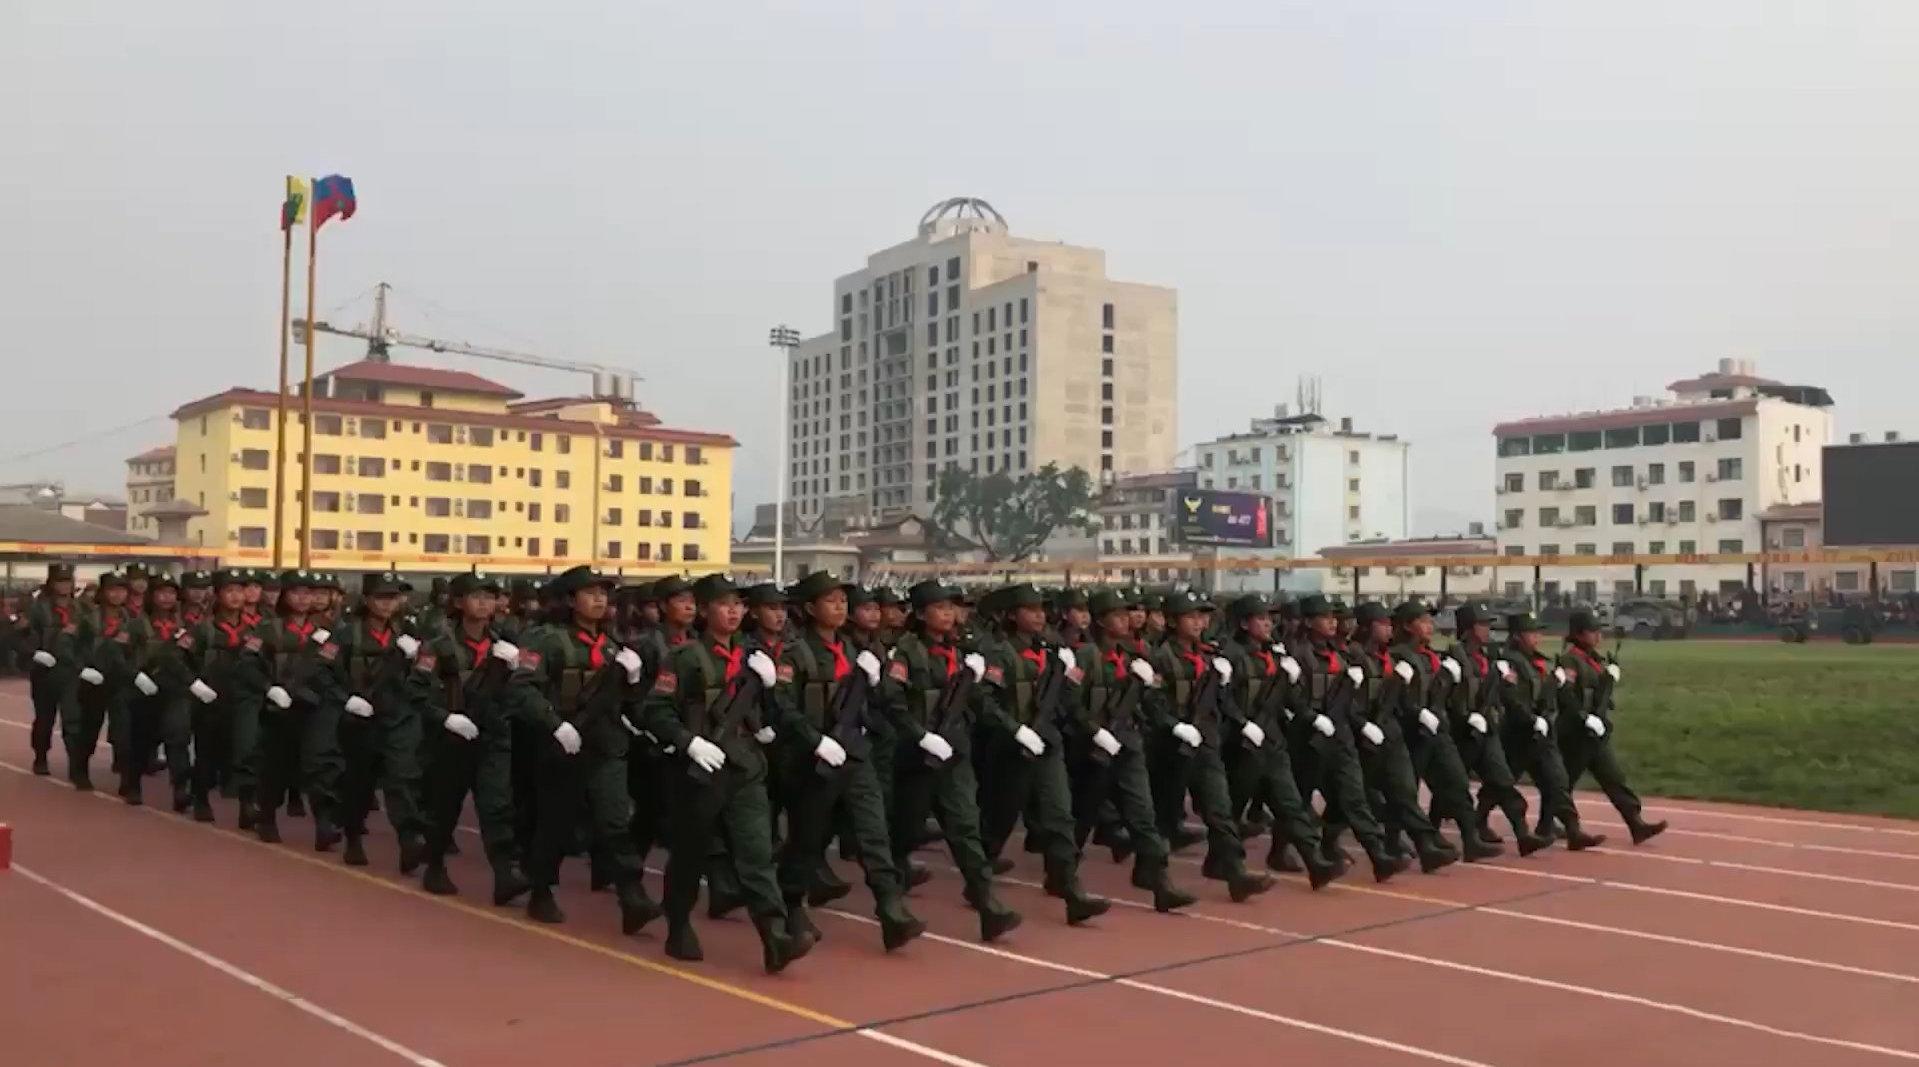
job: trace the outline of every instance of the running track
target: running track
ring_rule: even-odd
[[[1826,1067],[1919,1061],[1919,823],[1689,802],[1655,805],[1675,828],[1651,846],[1513,858],[1375,885],[1362,877],[1315,895],[1296,876],[1245,906],[1198,877],[1196,855],[1175,861],[1203,902],[1185,916],[1157,916],[1100,849],[1087,858],[1090,884],[1123,903],[1084,930],[1065,927],[1059,904],[1039,892],[1037,858],[1022,854],[1004,892],[1029,921],[1000,946],[983,946],[940,852],[922,853],[937,875],[913,900],[933,932],[898,955],[882,954],[863,887],[818,918],[827,940],[784,977],[762,976],[750,924],[701,921],[708,962],[682,967],[659,951],[660,926],[622,938],[610,898],[586,891],[584,863],[568,863],[561,899],[571,921],[552,929],[490,905],[476,838],[452,867],[465,896],[432,899],[395,874],[391,835],[376,825],[372,867],[354,871],[310,851],[309,824],[291,819],[287,845],[269,849],[235,833],[230,805],[212,828],[167,813],[163,785],[149,778],[149,808],[130,810],[109,793],[81,796],[54,779],[30,777],[24,686],[0,682],[0,820],[13,824],[13,870],[0,874],[0,1047],[22,1067],[138,1062],[155,1067],[555,1063],[575,1067],[672,1063],[988,1065],[1167,1062],[1197,1050],[1347,1065],[1817,1064]],[[1624,841],[1613,814],[1599,797],[1581,797],[1594,825]]]

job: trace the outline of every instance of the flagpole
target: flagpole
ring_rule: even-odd
[[[285,456],[288,414],[291,250],[292,244],[292,221],[283,218],[283,260],[282,293],[279,346],[278,435],[276,454],[275,492],[273,507],[273,566],[277,570],[284,566],[283,547],[285,472]]]
[[[313,223],[309,230],[306,293],[307,318],[309,325],[304,337],[305,361],[303,385],[303,439],[300,543],[300,568],[304,570],[311,566],[311,516],[313,465],[312,442],[312,413],[314,362],[314,339],[316,331],[312,327],[315,314],[315,268],[317,248],[318,204],[313,204],[309,210]]]

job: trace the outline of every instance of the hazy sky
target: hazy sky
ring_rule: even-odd
[[[1506,417],[1617,404],[1732,356],[1755,359],[1762,374],[1828,386],[1842,430],[1919,429],[1910,410],[1919,385],[1919,3],[1729,0],[1595,4],[1331,0],[1314,3],[697,3],[9,0],[0,29],[0,482],[45,475],[118,491],[126,455],[171,439],[171,422],[100,432],[233,384],[272,387],[282,175],[344,173],[358,184],[359,217],[322,232],[319,310],[336,321],[363,320],[374,281],[396,285],[395,323],[413,331],[639,368],[644,403],[673,425],[734,432],[743,443],[736,506],[771,499],[778,397],[767,327],[785,320],[809,335],[831,327],[830,281],[908,236],[924,207],[952,194],[989,198],[1020,233],[1106,247],[1115,275],[1179,288],[1181,444],[1235,429],[1292,395],[1299,374],[1323,378],[1326,413],[1414,440],[1415,525],[1425,531],[1491,516],[1492,423]],[[570,389],[576,378],[470,363],[532,393]],[[352,341],[322,344],[322,368],[358,357]],[[92,432],[86,443],[35,457],[18,454]]]

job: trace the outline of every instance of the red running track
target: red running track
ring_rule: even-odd
[[[1185,916],[1157,916],[1101,851],[1088,854],[1087,880],[1121,903],[1108,916],[1075,930],[1040,889],[1036,858],[1021,854],[1005,894],[1029,921],[1001,945],[982,946],[941,854],[924,853],[937,878],[914,896],[932,934],[891,957],[881,952],[862,889],[819,918],[827,940],[783,977],[762,976],[751,926],[741,921],[701,922],[708,962],[684,967],[661,954],[658,928],[623,938],[610,898],[586,891],[583,864],[569,864],[560,897],[570,922],[540,928],[480,897],[489,882],[475,846],[454,862],[464,898],[430,898],[396,875],[391,838],[377,828],[371,868],[354,871],[305,847],[305,824],[291,821],[287,845],[269,848],[233,831],[230,807],[208,828],[155,808],[128,809],[109,794],[77,795],[58,780],[29,776],[23,687],[0,683],[0,820],[15,825],[14,870],[0,875],[0,1026],[7,1062],[42,1066],[135,1060],[147,1064],[522,1064],[547,1059],[574,1067],[698,1062],[862,1065],[1164,1062],[1201,1049],[1348,1064],[1533,1065],[1865,1064],[1919,1062],[1919,824],[1691,802],[1656,802],[1675,830],[1648,846],[1574,855],[1558,850],[1376,885],[1361,879],[1315,894],[1294,878],[1249,904],[1234,905],[1183,856],[1176,870],[1204,899]],[[1596,823],[1609,819],[1602,797],[1581,797]]]

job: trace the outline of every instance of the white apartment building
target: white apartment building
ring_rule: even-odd
[[[1110,279],[1102,250],[1012,236],[1003,217],[984,201],[957,197],[928,209],[913,239],[870,255],[864,268],[836,279],[832,300],[835,330],[803,341],[793,352],[790,376],[788,494],[798,516],[808,518],[849,497],[875,519],[928,510],[940,470],[951,464],[980,473],[1026,473],[1049,464],[1083,468],[1104,482],[1127,470],[1170,469],[1176,440],[1176,293],[1173,289]]]
[[[1144,583],[1193,582],[1199,576],[1189,568],[1166,566],[1168,558],[1191,554],[1193,550],[1178,545],[1175,513],[1177,495],[1198,485],[1198,471],[1186,469],[1121,475],[1104,489],[1096,512],[1098,560],[1105,565],[1127,567],[1113,575],[1117,580]]]
[[[1756,376],[1750,361],[1721,360],[1715,372],[1669,384],[1667,398],[1636,397],[1628,408],[1524,419],[1495,426],[1497,537],[1502,555],[1612,556],[1761,552],[1761,512],[1821,499],[1821,450],[1831,437],[1831,397],[1819,387],[1787,385]],[[1546,594],[1568,593],[1588,603],[1635,591],[1632,565],[1544,568],[1541,577]],[[1705,591],[1737,592],[1747,583],[1745,566],[1647,567],[1644,592],[1657,596],[1689,596]],[[1508,592],[1525,593],[1531,583],[1515,573],[1507,580]]]
[[[1249,432],[1229,435],[1194,446],[1199,487],[1261,493],[1273,499],[1275,548],[1262,552],[1221,549],[1224,555],[1285,557],[1314,555],[1321,547],[1365,540],[1397,541],[1409,536],[1408,470],[1410,443],[1396,436],[1356,432],[1349,417],[1334,424],[1317,413],[1289,414],[1286,405],[1279,405],[1273,417],[1253,419]],[[1272,590],[1272,571],[1227,571],[1218,574],[1220,590]],[[1303,570],[1283,573],[1281,587],[1296,593],[1333,588],[1328,571]]]

